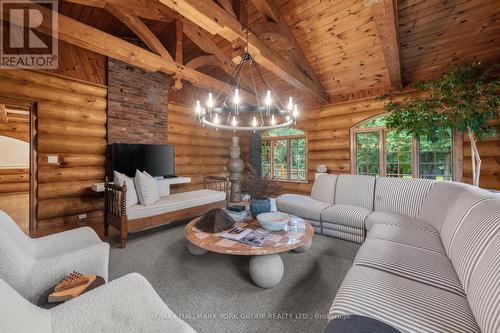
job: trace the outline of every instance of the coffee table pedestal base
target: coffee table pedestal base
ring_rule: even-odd
[[[186,243],[186,247],[189,252],[193,255],[200,256],[198,255],[203,255],[207,253],[208,253],[208,251],[195,245],[194,245],[188,241]]]
[[[283,262],[278,254],[272,254],[268,255],[259,255],[251,257],[249,265],[249,269],[250,275],[254,283],[258,286],[262,288],[270,288],[274,287],[279,284],[283,276],[284,270]]]

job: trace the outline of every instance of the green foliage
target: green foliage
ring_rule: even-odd
[[[479,139],[485,135],[491,135],[491,128],[486,121],[500,117],[500,97],[498,93],[500,86],[500,80],[498,76],[498,65],[486,70],[478,64],[451,67],[439,79],[415,84],[415,88],[429,92],[427,97],[407,98],[401,102],[390,101],[385,106],[385,110],[390,113],[386,118],[386,126],[397,131],[409,130],[416,138],[426,138],[432,142],[438,141],[441,135],[440,128],[452,128],[462,133],[466,133],[470,128]]]

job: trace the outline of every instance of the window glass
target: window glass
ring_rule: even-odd
[[[357,133],[356,138],[356,147],[357,169],[357,174],[368,175],[372,175],[376,176],[380,174],[380,132],[376,131],[377,132],[365,132]]]
[[[274,147],[273,154],[274,158],[273,163],[274,164],[273,177],[279,179],[288,179],[288,140],[275,140],[274,143]]]
[[[271,167],[271,142],[266,140],[262,140],[261,143],[261,174],[264,176],[268,176],[270,175]]]
[[[296,139],[290,139],[290,179],[294,180],[298,180],[305,181],[306,179],[306,142],[305,138],[298,138]]]
[[[452,167],[453,163],[452,148],[452,134],[450,129],[441,129],[439,132],[439,139],[436,143],[429,140],[423,139],[419,140],[419,165],[420,177],[424,178],[440,180],[452,180],[453,169]]]

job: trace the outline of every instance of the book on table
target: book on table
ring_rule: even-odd
[[[270,238],[270,233],[264,233],[248,228],[244,228],[236,226],[229,230],[220,234],[220,237],[238,242],[252,246],[260,247],[264,244],[266,240]]]

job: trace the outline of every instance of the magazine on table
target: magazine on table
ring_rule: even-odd
[[[261,247],[265,242],[265,241],[269,239],[271,235],[267,233],[262,233],[252,229],[235,226],[229,230],[220,234],[220,237],[231,240],[239,242],[247,245]]]

